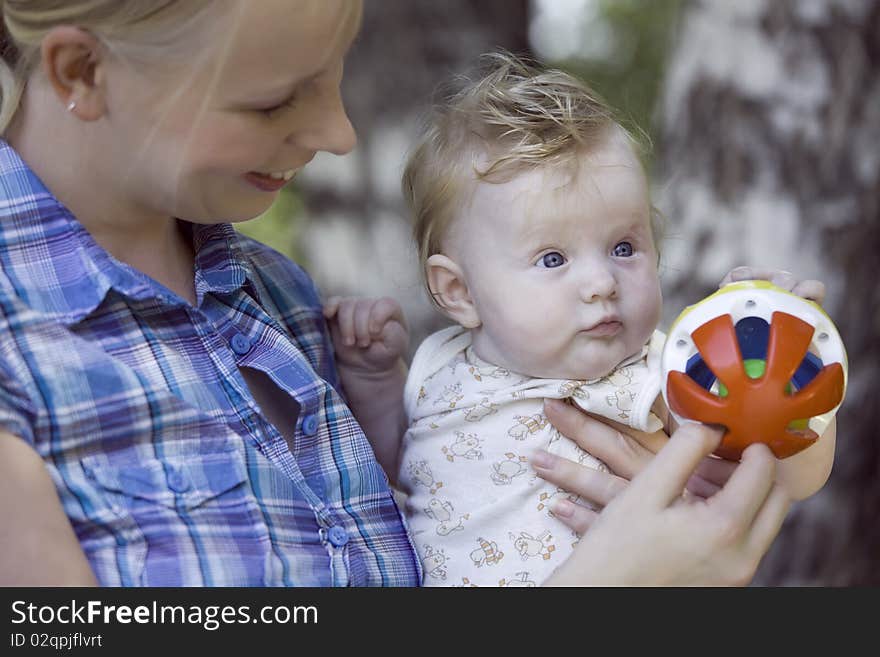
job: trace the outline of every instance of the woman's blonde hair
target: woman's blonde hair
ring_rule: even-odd
[[[183,30],[215,0],[0,0],[2,19],[0,26],[0,134],[4,133],[15,114],[26,82],[39,64],[41,39],[53,28],[62,25],[73,25],[89,31],[113,51],[135,57],[158,51],[167,54],[171,45],[177,43]]]
[[[402,188],[414,222],[414,234],[423,274],[428,257],[441,251],[441,243],[454,217],[477,181],[504,182],[523,171],[547,163],[572,163],[581,154],[600,145],[614,128],[619,128],[630,139],[635,151],[641,155],[642,145],[623,128],[610,107],[595,91],[574,76],[559,70],[545,68],[534,61],[503,51],[482,55],[477,75],[459,78],[456,82],[459,87],[431,112],[408,158],[403,175]]]

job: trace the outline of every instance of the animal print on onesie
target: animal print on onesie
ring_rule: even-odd
[[[663,424],[650,410],[660,391],[659,357],[666,337],[657,330],[641,352],[624,361],[605,377],[587,381],[529,378],[480,360],[472,350],[470,331],[457,326],[441,330],[424,341],[414,357],[404,393],[409,426],[402,444],[400,487],[407,496],[405,508],[408,524],[423,564],[426,586],[533,586],[541,583],[569,554],[579,538],[549,511],[555,497],[567,494],[539,478],[528,464],[533,450],[541,448],[592,467],[607,470],[605,465],[553,429],[543,412],[544,398],[566,399],[584,409],[644,431],[657,431]]]

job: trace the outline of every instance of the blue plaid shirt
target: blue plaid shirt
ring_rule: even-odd
[[[301,269],[270,248],[236,234],[228,224],[192,225],[197,301],[196,307],[107,253],[45,187],[9,145],[0,140],[0,428],[29,442],[44,459],[67,515],[99,581],[105,585],[189,586],[334,585],[418,585],[421,577],[418,560],[384,476],[362,432],[341,397],[329,339],[314,285]],[[238,369],[243,366],[263,371],[300,405],[292,448],[260,413]]]

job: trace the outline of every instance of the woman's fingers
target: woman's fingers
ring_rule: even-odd
[[[757,515],[752,526],[747,539],[747,546],[754,554],[761,555],[765,554],[778,534],[791,505],[791,499],[782,485],[774,485]]]
[[[659,445],[660,441],[650,435],[616,424],[612,425],[596,419],[575,407],[555,399],[546,399],[544,407],[546,416],[550,422],[560,433],[573,441],[586,452],[604,462],[612,471],[629,480],[645,467],[653,456],[653,452],[647,448],[637,439],[627,432],[642,436],[648,442]]]
[[[725,485],[728,480],[736,468],[739,463],[736,462],[710,456],[701,461],[695,470],[692,478],[695,484],[697,479],[706,487],[712,490],[712,494]],[[691,488],[691,482],[689,479],[688,489],[695,494],[702,494]]]
[[[707,499],[711,497],[719,491],[721,486],[698,475],[694,474],[688,480],[686,484],[686,492],[697,498]]]
[[[542,450],[538,450],[533,454],[531,463],[538,475],[543,479],[561,488],[569,493],[575,494],[599,506],[605,506],[627,486],[627,480],[610,473],[603,472],[554,455]]]
[[[764,504],[773,486],[776,467],[776,460],[767,446],[762,444],[753,444],[743,452],[742,460],[731,476],[727,484],[708,502],[719,509],[719,513],[728,514],[733,519],[733,523],[738,526],[749,526]]]
[[[566,499],[562,499],[554,504],[551,508],[554,515],[575,532],[578,536],[582,536],[599,516],[598,512]]]
[[[673,435],[662,450],[655,456],[653,461],[631,483],[627,492],[630,500],[647,500],[653,506],[662,508],[680,499],[687,483],[699,463],[717,447],[723,433],[721,429],[689,422],[681,426]]]
[[[610,426],[620,434],[620,438],[628,445],[637,445],[643,448],[652,455],[657,453],[668,442],[669,437],[662,429],[652,433],[644,432],[606,418],[595,418],[599,421]],[[642,449],[638,453],[643,454]]]

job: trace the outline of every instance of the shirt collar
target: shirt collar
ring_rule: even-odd
[[[248,259],[244,254],[239,242],[239,235],[229,223],[207,224],[199,224],[187,223],[193,242],[193,248],[196,254],[195,263],[195,283],[197,299],[197,305],[201,305],[204,295],[208,293],[221,294],[229,294],[243,287],[259,301],[254,271]]]
[[[135,302],[155,298],[171,305],[183,305],[184,301],[144,274],[115,258],[95,241],[69,210],[57,200],[11,146],[0,138],[0,266],[5,276],[4,287],[11,286],[15,295],[32,308],[67,324],[79,322],[98,307],[111,289]],[[237,235],[229,224],[198,225],[186,223],[196,255],[195,277],[198,306],[207,293],[231,293],[249,283],[249,291],[254,294],[253,271],[237,242]]]

